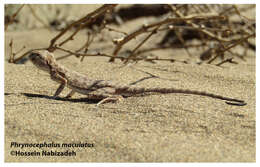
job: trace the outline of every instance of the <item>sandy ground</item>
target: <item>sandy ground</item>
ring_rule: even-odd
[[[60,63],[73,70],[86,74],[91,78],[114,80],[123,83],[132,83],[137,82],[136,86],[155,87],[171,87],[205,91],[221,95],[246,100],[247,106],[236,106],[228,105],[223,101],[207,97],[181,94],[155,94],[147,96],[130,97],[117,103],[108,103],[96,108],[97,101],[87,99],[82,95],[77,94],[71,100],[61,99],[55,100],[51,98],[58,85],[50,79],[49,75],[36,69],[31,62],[17,65],[8,63],[10,50],[8,46],[10,39],[14,38],[14,47],[17,51],[24,45],[29,48],[39,48],[48,46],[50,40],[57,32],[44,29],[35,29],[23,31],[9,31],[5,33],[5,144],[5,162],[12,162],[255,162],[256,149],[255,112],[255,53],[250,53],[245,62],[240,60],[238,65],[225,64],[223,68],[211,65],[203,65],[160,62],[154,64],[143,62],[123,67],[121,62],[109,63],[107,58],[99,58],[95,57],[87,58],[81,63],[74,57],[61,60]],[[89,143],[88,147],[32,147],[22,148],[10,146],[12,142],[20,143],[54,143],[58,144],[67,143]],[[55,151],[62,152],[67,150],[76,152],[76,156],[14,156],[12,151],[19,152],[30,152]],[[109,53],[112,43],[106,42],[94,42],[92,47]],[[79,37],[69,48],[76,48],[84,40]],[[170,55],[173,51],[166,50],[155,53],[166,57]],[[177,50],[173,53],[180,56],[186,53],[182,50]],[[70,90],[66,89],[61,96],[65,96]],[[159,77],[153,79],[148,73]],[[133,22],[125,27],[134,27]],[[57,51],[56,56],[63,55]]]

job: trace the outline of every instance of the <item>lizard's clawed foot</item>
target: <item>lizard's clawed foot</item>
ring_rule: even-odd
[[[97,107],[101,104],[107,103],[110,102],[115,102],[123,100],[123,97],[119,95],[114,95],[116,96],[110,96],[104,99],[97,103]]]
[[[51,96],[51,99],[57,100],[61,98],[58,96]]]

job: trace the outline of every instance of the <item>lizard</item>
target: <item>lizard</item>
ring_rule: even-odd
[[[115,83],[111,81],[105,80],[97,80],[88,78],[87,76],[75,71],[70,70],[56,61],[54,54],[46,50],[35,50],[29,53],[29,58],[34,65],[40,69],[50,74],[50,78],[60,84],[53,97],[57,98],[66,86],[72,90],[65,98],[69,98],[73,96],[75,92],[88,96],[88,98],[100,100],[97,105],[107,102],[112,101],[116,101],[122,99],[122,98],[145,93],[149,92],[166,94],[167,93],[177,93],[198,95],[205,96],[222,100],[225,100],[227,104],[236,105],[242,106],[247,104],[243,100],[239,100],[234,98],[231,98],[201,91],[185,89],[169,88],[151,88],[141,87]]]

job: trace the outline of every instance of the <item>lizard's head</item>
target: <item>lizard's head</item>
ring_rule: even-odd
[[[50,64],[50,63],[55,62],[55,60],[52,54],[47,51],[32,51],[29,55],[29,59],[31,60],[33,64],[42,70],[49,72],[51,67]]]

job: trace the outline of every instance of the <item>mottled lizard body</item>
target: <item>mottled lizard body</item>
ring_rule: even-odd
[[[74,71],[68,69],[61,65],[57,63],[52,53],[45,50],[40,51],[34,51],[30,53],[29,58],[35,66],[36,66],[40,69],[49,73],[51,77],[51,79],[61,84],[55,93],[54,98],[58,96],[66,86],[72,90],[66,97],[71,97],[75,92],[86,95],[92,99],[98,99],[102,100],[98,104],[103,103],[107,101],[114,101],[119,99],[120,97],[140,94],[148,92],[169,93],[176,93],[191,94],[205,96],[223,100],[230,101],[231,102],[225,102],[228,104],[243,105],[247,104],[242,100],[217,95],[210,93],[185,89],[167,88],[150,88],[140,87],[125,85],[121,85],[114,83],[110,81],[100,80],[90,80],[87,76]],[[230,103],[235,102],[237,103]]]

